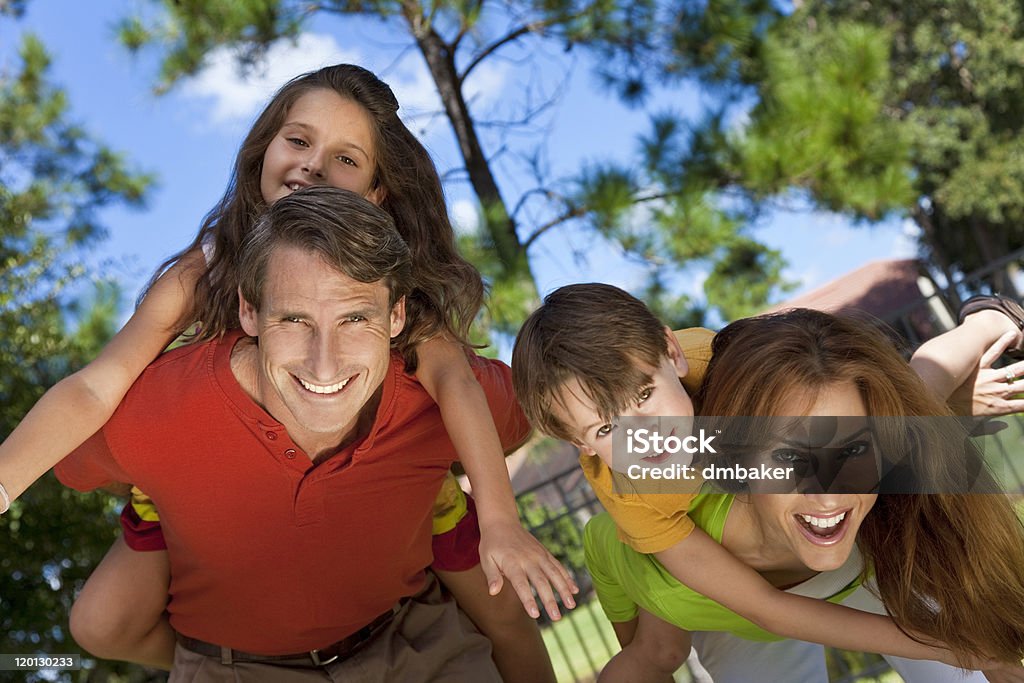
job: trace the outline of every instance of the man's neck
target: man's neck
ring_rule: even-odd
[[[289,436],[310,458],[315,464],[328,459],[364,439],[372,428],[383,391],[381,386],[361,411],[356,426],[339,441],[336,437],[317,439],[315,435],[308,438],[300,438],[289,432]],[[238,340],[231,353],[231,367],[232,373],[242,389],[249,398],[272,416],[277,419],[266,407],[261,397],[260,384],[260,371],[258,365],[258,351],[256,339],[252,337],[244,337]]]

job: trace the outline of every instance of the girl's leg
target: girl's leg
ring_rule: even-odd
[[[118,538],[86,583],[72,607],[70,615],[70,630],[76,642],[93,655],[105,659],[125,660],[156,668],[170,669],[175,645],[175,637],[165,614],[169,583],[169,566],[166,551],[137,552],[130,549],[122,538]]]
[[[598,681],[642,683],[671,683],[675,672],[683,666],[689,656],[691,647],[689,633],[642,610],[636,620],[612,624],[623,650],[613,657],[601,672]]]
[[[480,566],[463,571],[450,571],[433,569],[459,605],[479,629],[492,643],[492,656],[505,683],[554,683],[555,677],[552,665],[537,623],[524,610],[522,604],[508,581],[497,596],[489,596],[486,578]]]

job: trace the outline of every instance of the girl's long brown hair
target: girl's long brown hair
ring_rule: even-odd
[[[857,540],[876,577],[879,596],[896,624],[913,639],[950,648],[966,666],[975,657],[1018,664],[1024,655],[1024,529],[1005,493],[882,494],[863,522]],[[698,397],[705,415],[771,416],[786,399],[803,395],[812,403],[816,392],[839,383],[855,382],[871,416],[951,416],[949,409],[936,398],[898,353],[889,340],[869,323],[802,308],[786,312],[738,321],[724,328],[713,340],[713,356]],[[962,449],[925,431],[919,449],[922,467],[931,467],[941,477],[944,460],[962,464]],[[999,490],[986,470],[980,471],[980,490]]]
[[[407,324],[396,342],[411,372],[416,367],[415,344],[442,333],[467,345],[469,327],[482,305],[484,289],[480,273],[459,254],[439,177],[427,151],[397,116],[399,105],[390,88],[367,69],[343,63],[304,74],[284,85],[261,113],[239,149],[229,186],[218,203],[206,216],[197,236],[190,246],[164,263],[157,275],[191,250],[210,243],[215,248],[206,273],[196,285],[192,308],[179,321],[181,327],[202,320],[196,341],[209,339],[238,326],[237,255],[247,233],[265,207],[259,186],[264,153],[283,123],[291,106],[304,94],[319,89],[331,91],[362,106],[372,122],[376,163],[374,186],[384,189],[382,208],[391,215],[411,251],[415,287],[407,302]]]

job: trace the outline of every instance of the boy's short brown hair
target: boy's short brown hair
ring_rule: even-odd
[[[617,287],[598,283],[566,285],[550,293],[539,308],[529,316],[518,333],[512,357],[512,373],[515,392],[526,416],[537,429],[551,436],[569,441],[577,441],[581,435],[554,415],[551,409],[554,404],[564,405],[563,389],[569,381],[576,378],[587,399],[593,402],[601,418],[609,421],[623,410],[651,380],[651,373],[668,353],[668,346],[663,326],[643,302]]]

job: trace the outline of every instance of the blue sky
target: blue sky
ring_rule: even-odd
[[[102,214],[110,236],[94,253],[95,262],[123,283],[130,300],[160,262],[190,242],[203,216],[223,193],[235,152],[253,117],[283,80],[314,67],[342,61],[359,63],[382,76],[394,89],[411,128],[419,132],[442,172],[457,165],[458,155],[444,118],[433,114],[439,107],[418,51],[402,51],[399,39],[378,22],[323,17],[313,23],[297,47],[283,46],[273,53],[266,75],[246,81],[236,74],[227,58],[215,60],[205,72],[160,97],[151,93],[158,65],[152,52],[134,58],[114,41],[114,23],[140,4],[134,2],[70,3],[59,0],[32,0],[23,21],[0,20],[0,68],[12,68],[18,37],[25,31],[37,32],[53,56],[52,80],[68,90],[73,117],[140,168],[157,174],[158,182],[144,211],[114,208]],[[646,113],[626,109],[599,88],[582,61],[565,84],[553,78],[567,58],[555,48],[526,79],[560,93],[559,101],[547,116],[546,161],[554,171],[570,172],[584,160],[627,158],[636,148],[636,135],[646,128]],[[801,283],[799,292],[823,283],[874,259],[912,256],[915,248],[905,225],[895,221],[876,226],[852,226],[842,217],[810,211],[776,212],[756,228],[756,237],[781,251],[790,264],[786,276]],[[600,280],[629,287],[638,280],[610,248],[589,249],[585,263],[573,254],[590,246],[591,238],[582,233],[549,234],[531,252],[542,293],[569,282]],[[508,61],[478,70],[469,82],[475,107],[496,108],[523,98],[524,86]],[[459,225],[472,226],[474,213],[472,196],[464,182],[447,186],[450,208]],[[661,93],[651,107],[693,112],[701,99],[693,91]],[[507,201],[530,184],[511,160],[498,166]],[[684,277],[680,287],[691,293],[700,292],[702,273],[695,269]],[[536,129],[524,137],[541,135]]]

